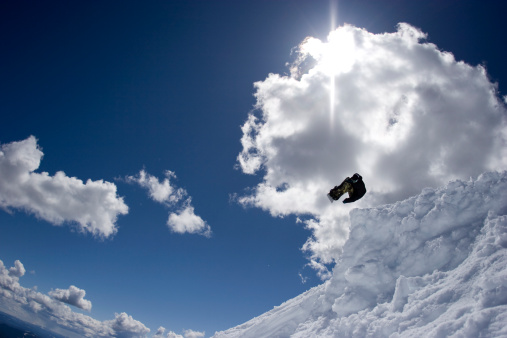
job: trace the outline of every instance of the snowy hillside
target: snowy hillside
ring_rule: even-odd
[[[496,336],[507,336],[507,172],[487,172],[475,180],[450,182],[447,186],[437,189],[425,189],[418,195],[397,203],[366,209],[355,209],[350,213],[351,231],[340,260],[334,269],[330,280],[246,323],[223,332],[216,332],[214,338],[239,337],[442,337],[457,335],[461,337]]]

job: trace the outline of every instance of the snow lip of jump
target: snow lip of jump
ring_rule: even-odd
[[[330,280],[241,325],[215,334],[214,338],[235,337],[275,337],[398,336],[436,336],[440,335],[487,336],[507,336],[507,328],[503,324],[507,317],[507,171],[482,173],[476,180],[465,181],[455,180],[440,188],[424,188],[420,194],[395,203],[371,208],[355,209],[350,212],[351,232]]]

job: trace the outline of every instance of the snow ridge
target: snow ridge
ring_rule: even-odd
[[[397,203],[366,209],[355,209],[350,213],[351,227],[350,235],[330,280],[246,323],[226,331],[216,333],[214,337],[411,337],[430,336],[434,337],[455,336],[507,336],[507,262],[507,172],[486,172],[474,180],[466,181],[456,180],[439,189],[426,188],[418,195]]]

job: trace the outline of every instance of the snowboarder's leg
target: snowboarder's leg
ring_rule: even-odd
[[[345,181],[343,189],[343,193],[347,192],[350,198],[352,195],[354,190],[353,189],[353,185],[351,184],[352,183],[346,182]]]
[[[343,193],[341,192],[342,186],[343,184],[339,185],[341,186],[336,186],[332,189],[330,191],[328,195],[330,197],[334,200],[338,200],[341,196]]]
[[[330,191],[328,195],[334,200],[338,200],[344,193],[348,192],[350,197],[353,191],[352,185],[349,182],[345,181],[340,184],[340,185],[335,187]]]

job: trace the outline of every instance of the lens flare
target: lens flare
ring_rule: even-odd
[[[333,131],[334,122],[334,118],[335,96],[335,75],[333,72],[330,76],[330,103],[329,101],[330,107],[329,115],[330,123],[330,127]],[[337,5],[336,0],[330,0],[330,30],[331,32],[336,29],[337,11]]]

